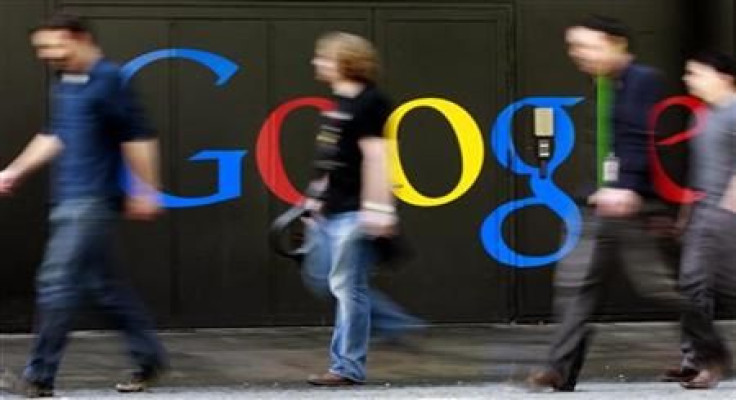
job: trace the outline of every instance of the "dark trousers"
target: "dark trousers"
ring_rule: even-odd
[[[716,297],[723,308],[732,311],[736,302],[736,214],[718,207],[702,204],[695,207],[690,226],[685,237],[685,244],[680,274],[680,286],[683,294],[689,302],[683,313],[682,321],[683,351],[685,358],[683,365],[698,369],[715,366],[730,367],[731,361],[730,352],[713,325]]]
[[[565,390],[574,390],[591,339],[592,331],[586,324],[603,299],[606,282],[618,268],[622,271],[640,295],[660,301],[679,310],[685,302],[677,291],[674,277],[679,259],[678,243],[672,238],[653,234],[650,224],[651,219],[666,211],[656,203],[645,203],[643,210],[639,215],[628,218],[606,218],[594,216],[592,210],[585,209],[583,234],[580,244],[567,258],[558,264],[555,274],[555,313],[559,324],[553,340],[549,357],[550,368],[558,372],[563,377]]]
[[[91,298],[125,336],[130,354],[136,364],[143,372],[161,366],[165,363],[164,351],[155,335],[152,321],[148,317],[142,305],[129,288],[114,278],[112,270],[112,249],[115,227],[118,217],[117,202],[105,199],[76,199],[61,202],[52,209],[50,217],[51,230],[44,260],[37,274],[37,335],[24,374],[25,379],[47,386],[52,387],[73,322],[73,318],[83,299]]]

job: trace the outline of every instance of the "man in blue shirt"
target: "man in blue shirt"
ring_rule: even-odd
[[[167,365],[164,351],[155,335],[153,325],[140,302],[125,285],[115,279],[111,263],[114,227],[122,210],[132,219],[151,220],[161,212],[155,194],[158,186],[157,157],[157,142],[144,120],[142,109],[132,92],[125,86],[118,67],[105,59],[84,21],[73,16],[57,15],[31,32],[31,39],[38,58],[53,68],[57,78],[51,90],[51,115],[47,129],[35,136],[20,155],[0,173],[0,195],[10,195],[26,175],[53,161],[50,222],[50,235],[44,259],[37,276],[37,294],[38,332],[29,361],[24,371],[21,390],[28,397],[49,397],[53,395],[54,381],[75,313],[85,295],[95,300],[96,305],[109,315],[126,337],[130,353],[138,368],[129,382],[118,384],[118,391],[142,391]],[[127,195],[121,185],[124,159],[145,184],[139,184],[133,195]]]
[[[648,116],[662,94],[662,84],[658,73],[652,68],[637,64],[629,50],[629,29],[618,20],[604,17],[592,17],[567,29],[566,38],[570,57],[581,71],[595,78],[603,78],[612,83],[613,102],[609,106],[610,119],[603,121],[612,127],[612,135],[607,140],[611,150],[604,163],[602,185],[587,199],[592,208],[585,210],[584,233],[592,240],[583,240],[573,253],[558,264],[555,276],[555,314],[560,323],[554,336],[546,369],[529,377],[529,383],[537,387],[546,387],[561,391],[573,391],[593,332],[587,323],[602,300],[606,283],[614,270],[621,269],[640,294],[658,300],[679,311],[685,302],[677,292],[674,277],[677,267],[676,258],[663,251],[676,246],[674,239],[655,236],[648,226],[649,218],[668,212],[667,208],[653,193],[648,160]]]

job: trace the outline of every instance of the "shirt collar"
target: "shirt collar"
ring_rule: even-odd
[[[91,77],[95,76],[100,70],[104,60],[104,57],[100,57],[94,62],[87,72],[58,72],[58,78],[61,83],[83,85],[88,83]]]

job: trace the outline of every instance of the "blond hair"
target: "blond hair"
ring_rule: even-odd
[[[371,42],[360,36],[344,32],[329,32],[320,37],[317,41],[316,46],[316,51],[320,53],[324,52],[333,56],[337,62],[339,70],[342,76],[348,79],[353,80],[370,83],[375,82],[378,73],[379,65],[377,52]]]

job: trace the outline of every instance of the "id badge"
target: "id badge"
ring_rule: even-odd
[[[616,183],[619,178],[619,174],[620,162],[619,158],[612,154],[611,154],[606,157],[603,163],[603,179],[604,183]]]

